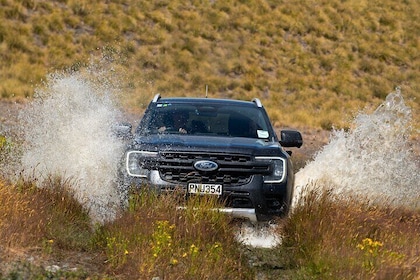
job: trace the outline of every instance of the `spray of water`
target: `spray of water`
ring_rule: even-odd
[[[296,185],[294,202],[298,201],[304,187],[314,186],[313,182],[322,182],[322,184],[334,186],[333,191],[340,195],[350,194],[363,196],[372,202],[380,203],[385,201],[395,206],[416,207],[419,200],[420,190],[420,180],[419,163],[409,145],[409,136],[412,130],[410,125],[411,121],[411,110],[405,104],[399,88],[394,92],[389,94],[384,102],[371,114],[360,113],[354,120],[350,131],[338,130],[333,131],[330,141],[325,147],[316,154],[313,161],[308,163],[305,167],[296,174]]]
[[[323,147],[307,165],[296,174],[294,203],[296,204],[309,188],[318,186],[317,182],[328,187],[335,187],[331,190],[338,195],[359,195],[373,203],[380,203],[385,201],[389,204],[396,206],[411,207],[418,207],[420,192],[420,164],[409,144],[409,137],[412,131],[411,126],[411,110],[405,104],[399,88],[394,92],[389,94],[384,102],[371,114],[360,113],[354,120],[349,131],[339,130],[333,130],[329,144]],[[239,229],[237,235],[238,240],[249,246],[270,248],[279,244],[281,239],[276,232],[276,225],[257,226],[244,223]]]
[[[236,239],[240,242],[248,246],[259,248],[273,248],[281,243],[281,238],[278,234],[278,227],[275,223],[270,223],[252,224],[248,222],[244,222],[239,225],[238,231],[237,229],[236,234]]]
[[[119,202],[115,187],[116,171],[123,147],[123,143],[112,135],[112,126],[122,117],[113,100],[114,93],[112,87],[102,79],[91,79],[81,72],[54,73],[48,77],[45,87],[36,91],[35,98],[20,115],[20,120],[25,146],[22,153],[21,162],[22,173],[25,177],[34,179],[41,185],[44,180],[56,176],[71,181],[71,190],[79,201],[89,212],[94,222],[103,222],[114,219]],[[98,75],[97,70],[94,75]]]

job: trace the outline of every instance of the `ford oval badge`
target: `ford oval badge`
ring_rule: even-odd
[[[217,169],[218,169],[218,164],[212,161],[206,160],[201,160],[194,163],[194,168],[200,171],[213,171]]]

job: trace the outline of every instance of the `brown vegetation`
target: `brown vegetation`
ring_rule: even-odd
[[[200,278],[223,279],[251,279],[251,269],[241,255],[241,245],[235,240],[233,228],[229,224],[229,218],[223,214],[209,210],[217,206],[216,202],[212,199],[198,197],[190,201],[185,210],[177,210],[177,196],[173,194],[160,196],[147,192],[134,193],[131,197],[129,209],[113,222],[103,225],[93,225],[82,207],[68,191],[68,183],[57,179],[51,179],[40,188],[35,187],[33,183],[22,181],[13,186],[0,183],[0,211],[2,218],[0,224],[0,237],[3,242],[0,252],[1,263],[0,268],[0,278],[27,277],[33,278],[62,277],[76,279],[90,277],[101,279],[105,278],[128,279],[151,279],[156,276],[162,279],[195,279]],[[56,271],[50,271],[55,267]]]
[[[301,199],[289,218],[277,221],[279,225],[277,233],[284,241],[274,249],[261,249],[243,246],[234,238],[235,224],[224,214],[208,210],[218,206],[214,200],[201,198],[190,201],[185,210],[176,209],[178,196],[174,194],[160,196],[142,191],[132,194],[129,209],[113,222],[103,225],[92,225],[82,208],[67,191],[67,181],[51,180],[41,189],[28,182],[21,182],[13,186],[0,184],[0,212],[2,216],[0,227],[0,236],[3,241],[0,252],[0,277],[61,277],[73,279],[151,279],[156,276],[162,279],[195,279],[200,278],[223,279],[254,279],[256,274],[270,279],[417,279],[420,267],[419,250],[420,226],[420,215],[418,211],[391,207],[374,205],[357,197],[338,198],[320,184],[312,186]]]
[[[125,77],[121,81],[121,96],[128,108],[143,108],[154,94],[159,92],[167,96],[203,96],[208,84],[210,96],[246,99],[260,97],[278,126],[305,126],[329,129],[333,126],[345,127],[348,119],[360,109],[376,107],[396,86],[400,86],[410,106],[418,111],[420,94],[418,71],[420,62],[418,58],[420,21],[420,5],[418,1],[286,1],[126,1],[38,1],[26,0],[22,1],[2,0],[0,14],[0,93],[2,97],[23,100],[31,97],[46,75],[56,70],[69,69],[76,71],[87,65],[92,57],[107,57],[115,62],[113,69]],[[414,113],[415,121],[419,122],[419,114]]]
[[[420,212],[400,208],[395,208],[388,206],[386,200],[381,206],[371,204],[368,200],[362,201],[360,197],[337,198],[324,186],[316,185],[307,191],[307,195],[301,199],[300,204],[282,230],[285,238],[283,246],[288,249],[290,260],[300,271],[304,275],[318,275],[319,279],[417,279],[420,268],[419,248],[420,234]]]

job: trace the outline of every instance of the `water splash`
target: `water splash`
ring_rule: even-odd
[[[281,244],[281,238],[278,234],[278,225],[271,223],[266,223],[254,224],[247,222],[242,222],[238,227],[236,231],[236,240],[237,240],[245,245],[257,248],[272,248],[280,244]]]
[[[349,131],[339,130],[334,130],[329,143],[315,155],[314,160],[308,164],[296,174],[296,185],[294,202],[296,203],[302,194],[302,189],[306,186],[314,185],[313,182],[322,182],[322,184],[335,186],[333,190],[338,194],[362,195],[372,202],[381,202],[386,201],[392,205],[400,206],[417,207],[420,194],[420,180],[419,163],[409,145],[409,136],[411,132],[411,110],[405,104],[399,88],[394,92],[389,94],[384,102],[371,114],[360,113],[354,120],[352,127]]]
[[[121,113],[117,108],[113,99],[113,88],[102,79],[96,79],[99,72],[95,71],[95,79],[87,78],[86,73],[78,72],[54,73],[48,77],[45,88],[37,89],[34,100],[20,115],[20,119],[25,146],[21,158],[21,167],[25,177],[36,179],[40,184],[50,176],[58,176],[65,179],[70,179],[72,190],[78,200],[89,212],[94,222],[103,222],[114,219],[119,202],[115,187],[116,171],[123,147],[123,143],[112,135],[112,127],[121,117]]]

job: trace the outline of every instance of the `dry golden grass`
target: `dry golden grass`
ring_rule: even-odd
[[[98,236],[99,240],[106,242],[106,251],[109,262],[109,269],[133,279],[141,278],[146,279],[157,277],[168,279],[196,279],[201,278],[224,279],[251,279],[252,274],[244,259],[240,257],[239,244],[235,240],[233,230],[229,223],[228,217],[220,213],[210,210],[218,205],[214,200],[197,197],[189,201],[185,209],[181,210],[175,207],[179,204],[178,196],[174,194],[159,196],[143,191],[133,195],[130,204],[130,210],[119,219],[104,227],[102,234]]]
[[[31,201],[32,195],[27,195],[32,190],[19,191],[4,183],[0,182],[0,211],[1,215],[0,226],[0,236],[4,243],[12,247],[17,246],[26,246],[35,245],[42,237],[46,233],[42,231],[45,227],[45,220],[40,218],[43,216],[42,206],[37,209],[34,209],[35,204]],[[21,218],[25,216],[25,220]]]
[[[210,209],[219,206],[215,200],[198,197],[189,201],[183,210],[177,209],[179,198],[176,194],[158,196],[152,193],[144,191],[132,194],[129,209],[114,221],[104,225],[92,225],[86,212],[68,191],[70,182],[56,178],[48,181],[40,188],[35,187],[34,182],[22,181],[15,185],[0,184],[0,236],[3,242],[0,252],[3,263],[8,264],[8,270],[3,270],[5,266],[0,266],[0,277],[3,273],[7,277],[29,277],[34,278],[52,276],[76,279],[82,275],[101,279],[111,277],[127,279],[151,279],[156,276],[165,279],[196,279],[200,278],[213,279],[251,279],[253,274],[245,259],[241,257],[240,244],[235,240],[229,217]],[[46,270],[46,267],[62,262],[67,265],[55,274]],[[83,266],[81,260],[77,260],[77,255],[92,259]],[[35,258],[37,262],[25,260],[29,256]],[[17,257],[12,253],[20,251]],[[77,270],[73,271],[71,266],[75,266]]]
[[[419,249],[418,245],[420,241],[420,212],[401,208],[392,208],[386,205],[386,201],[382,206],[374,205],[358,197],[338,198],[325,188],[315,186],[306,192],[300,203],[282,229],[285,236],[284,245],[289,251],[290,262],[304,275],[313,275],[320,279],[418,279],[420,266]]]
[[[253,279],[258,270],[272,280],[284,274],[293,279],[417,279],[420,267],[419,249],[420,239],[420,211],[389,207],[385,202],[381,206],[359,197],[338,198],[320,184],[314,184],[301,199],[289,218],[278,221],[278,233],[284,241],[275,248],[262,251],[249,251],[235,239],[235,228],[228,216],[209,210],[219,206],[215,200],[203,196],[189,200],[185,209],[176,209],[180,201],[179,194],[158,195],[145,191],[132,192],[128,209],[115,220],[104,225],[92,225],[86,212],[68,191],[70,182],[53,177],[40,188],[35,187],[34,182],[21,181],[14,185],[0,183],[0,236],[4,243],[1,252],[4,263],[10,263],[8,271],[0,266],[0,275],[30,275],[34,277],[44,277],[52,274],[44,269],[49,265],[60,262],[77,267],[76,272],[63,269],[54,275],[68,278],[87,277],[114,277],[128,279],[149,279],[156,277],[167,279],[194,279],[201,278],[224,279]],[[256,258],[248,252],[254,252],[260,258],[266,258],[278,264],[283,270],[249,266],[249,260]],[[36,256],[39,262],[24,262],[28,255]],[[13,252],[20,252],[21,259],[17,263]],[[91,260],[83,265],[77,256]]]
[[[146,106],[137,96],[145,95],[149,100],[157,91],[167,96],[203,96],[205,85],[209,86],[209,96],[245,99],[259,96],[279,124],[328,128],[345,126],[348,116],[367,106],[377,105],[398,85],[414,110],[415,128],[419,123],[419,74],[420,62],[418,58],[420,21],[420,5],[418,1],[341,1],[313,2],[290,1],[279,3],[271,1],[222,2],[210,1],[187,3],[180,1],[70,1],[21,1],[3,0],[2,4],[0,30],[0,90],[2,98],[32,97],[34,90],[47,73],[88,63],[91,56],[100,56],[104,49],[112,49],[120,57],[114,61],[124,66],[119,71],[127,77],[121,95],[127,109]]]
[[[81,245],[79,238],[83,238],[84,231],[89,230],[89,221],[81,206],[66,189],[66,183],[56,179],[47,182],[44,189],[40,189],[35,186],[35,182],[21,181],[14,186],[5,184],[0,181],[0,212],[2,215],[2,219],[0,223],[0,235],[5,244],[12,247],[23,247],[38,246],[46,240],[54,240],[54,246],[66,248],[77,247]]]

